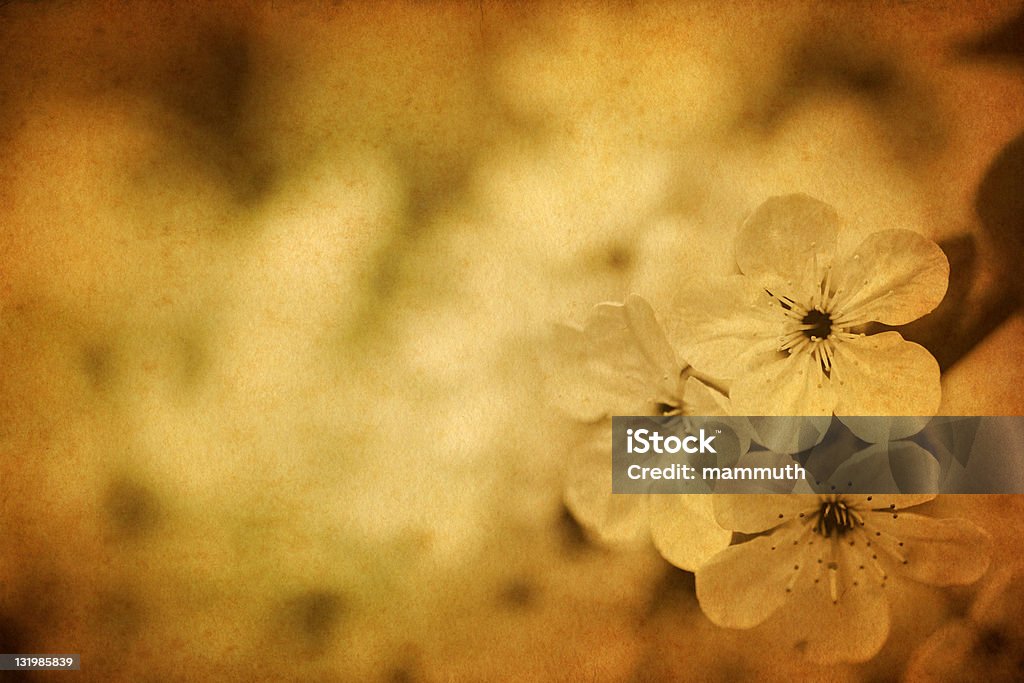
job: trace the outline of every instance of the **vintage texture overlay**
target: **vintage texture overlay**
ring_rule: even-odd
[[[344,3],[135,3],[59,0],[0,4],[0,653],[80,653],[83,680],[937,680],[957,675],[1019,680],[1024,654],[1020,624],[1023,501],[1013,496],[822,497],[611,497],[611,415],[1024,415],[1020,278],[1024,110],[1021,6],[1013,2]],[[777,452],[799,450],[780,436]]]

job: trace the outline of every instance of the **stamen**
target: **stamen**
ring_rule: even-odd
[[[786,320],[783,334],[778,337],[778,350],[786,352],[792,357],[805,352],[810,354],[822,374],[815,376],[820,387],[824,377],[842,384],[835,367],[837,344],[863,336],[863,334],[850,332],[851,328],[870,322],[873,316],[866,308],[895,294],[892,290],[881,296],[873,296],[861,286],[850,287],[848,278],[837,278],[831,262],[818,268],[818,257],[815,253],[807,264],[814,269],[814,277],[818,279],[818,284],[803,304],[787,296],[764,290],[771,297],[769,304],[773,306],[777,303]]]
[[[813,530],[820,535],[827,538],[840,538],[855,528],[861,523],[847,504],[841,500],[833,497],[822,502],[817,512],[817,518]]]
[[[829,590],[832,603],[835,604],[838,602],[838,564],[834,562],[830,562],[828,566],[829,576]]]
[[[832,270],[832,266],[830,263],[826,268],[826,275],[821,287],[821,310],[827,313],[830,313],[829,304],[829,300],[831,292]]]
[[[765,291],[771,298],[779,303],[783,311],[788,317],[801,318],[807,314],[807,309],[803,306],[787,296],[774,294],[772,291],[766,289]]]
[[[831,343],[821,345],[823,358],[822,363],[822,367],[826,374],[830,374],[833,366],[833,355],[834,351]]]

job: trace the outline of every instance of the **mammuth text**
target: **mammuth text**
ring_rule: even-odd
[[[790,480],[799,479],[806,479],[806,469],[799,465],[792,464],[784,467],[703,467],[702,472],[702,478],[706,480],[718,479],[723,480],[765,480],[786,479]]]

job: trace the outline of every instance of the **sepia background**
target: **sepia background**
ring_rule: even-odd
[[[552,324],[580,324],[595,304],[642,293],[658,311],[681,288],[733,270],[732,238],[742,218],[770,196],[801,191],[834,205],[854,233],[895,227],[918,231],[941,244],[951,262],[950,291],[939,310],[903,331],[932,351],[943,370],[942,414],[1024,414],[1024,321],[1017,309],[1024,206],[1024,19],[1018,2],[336,3],[133,3],[54,0],[0,5],[0,653],[82,653],[83,680],[794,680],[922,680],[942,637],[968,643],[980,594],[1002,590],[1021,568],[1024,502],[1014,497],[958,496],[928,504],[936,513],[973,519],[993,536],[993,568],[978,586],[943,590],[924,587],[894,603],[892,634],[870,662],[815,664],[792,652],[769,626],[742,631],[717,628],[699,610],[692,574],[670,566],[650,548],[607,549],[588,536],[563,505],[565,469],[578,428],[545,399],[543,349]],[[1024,636],[1001,631],[947,666],[990,666],[1010,681],[1024,664]]]

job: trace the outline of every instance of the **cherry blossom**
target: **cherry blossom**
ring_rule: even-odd
[[[653,541],[660,551],[676,565],[691,569],[730,543],[731,533],[715,523],[710,495],[612,494],[611,417],[615,415],[651,415],[656,416],[721,415],[727,413],[727,399],[678,360],[648,302],[634,294],[622,303],[597,304],[582,329],[561,328],[555,347],[561,371],[552,373],[550,395],[571,415],[588,426],[573,453],[564,502],[579,522],[601,541],[618,544]]]
[[[864,335],[865,326],[872,321],[895,326],[910,322],[932,311],[944,297],[948,280],[948,261],[936,243],[910,230],[888,229],[868,235],[852,252],[840,250],[840,218],[829,205],[805,195],[795,194],[767,199],[742,225],[735,243],[736,262],[742,274],[708,281],[700,290],[683,291],[670,323],[671,339],[694,367],[731,382],[729,396],[732,410],[738,415],[934,416],[940,401],[939,367],[930,352],[893,331]],[[884,434],[884,438],[901,438],[919,427],[911,423],[907,429]]]
[[[752,628],[773,617],[811,659],[822,661],[865,661],[876,654],[889,636],[889,596],[907,581],[939,586],[971,584],[983,575],[989,564],[989,538],[984,531],[965,519],[939,519],[904,511],[935,497],[930,495],[717,495],[714,502],[716,518],[723,527],[756,537],[726,548],[696,570],[696,590],[702,610],[711,621],[726,628]]]

